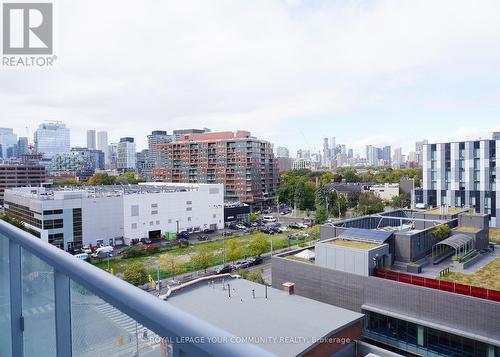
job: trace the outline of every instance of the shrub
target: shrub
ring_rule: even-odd
[[[136,285],[141,285],[145,284],[148,280],[148,274],[146,270],[142,264],[138,263],[134,263],[127,267],[127,268],[124,273],[124,280],[131,284]]]
[[[123,254],[123,257],[124,259],[141,257],[147,255],[147,253],[144,245],[137,245],[127,249]]]
[[[440,241],[445,239],[449,237],[451,233],[451,231],[448,225],[446,224],[441,224],[437,226],[432,230],[432,235]]]

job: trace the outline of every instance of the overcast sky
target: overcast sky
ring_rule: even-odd
[[[207,127],[213,130],[248,130],[259,137],[290,148],[293,153],[299,148],[320,148],[322,137],[336,136],[338,142],[360,149],[366,144],[402,146],[407,151],[419,139],[440,140],[489,137],[494,129],[500,130],[500,1],[336,1],[210,0],[146,1],[55,0],[54,4],[55,18],[55,52],[58,56],[57,67],[48,70],[0,69],[0,127],[14,127],[18,135],[25,136],[27,127],[30,134],[45,120],[63,121],[71,128],[72,145],[85,145],[86,129],[108,130],[111,142],[122,136],[135,136],[139,148],[145,147],[147,132],[158,129],[171,131],[176,128]]]

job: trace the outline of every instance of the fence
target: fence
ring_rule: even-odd
[[[452,282],[430,278],[383,269],[374,269],[374,275],[377,277],[400,282],[416,285],[439,290],[465,295],[488,300],[500,302],[500,291]]]

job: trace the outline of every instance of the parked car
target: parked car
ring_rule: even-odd
[[[198,241],[204,241],[208,240],[209,236],[208,238],[208,235],[201,235],[197,237]]]
[[[189,233],[186,231],[182,231],[177,234],[177,238],[180,240],[188,240],[190,237]]]
[[[263,262],[263,258],[261,256],[257,256],[255,257],[251,257],[247,259],[249,266],[253,266],[261,264]]]
[[[250,266],[248,261],[246,260],[241,260],[243,261],[239,261],[233,264],[233,266],[232,266],[234,270],[243,269],[248,268]]]
[[[280,233],[287,232],[288,230],[288,228],[283,226],[284,227],[279,227],[277,228]]]
[[[303,224],[308,227],[312,227],[313,225],[313,221],[310,219],[304,219],[304,220]]]
[[[276,217],[270,215],[266,215],[264,216],[263,217],[263,221],[266,222],[276,222]]]
[[[98,248],[92,255],[93,258],[100,258],[113,255],[113,247],[109,246],[105,246]]]
[[[233,269],[234,268],[230,265],[227,265],[227,264],[217,268],[215,272],[217,274],[223,274],[230,273]]]
[[[272,228],[266,227],[264,227],[260,229],[260,231],[266,234],[274,234],[275,232]]]
[[[302,225],[296,222],[294,222],[290,224],[289,223],[288,227],[294,229],[299,229],[303,228]]]
[[[151,239],[147,238],[142,238],[141,237],[140,242],[147,245],[152,243]]]
[[[236,224],[236,225],[235,227],[240,230],[245,230],[247,227],[245,225],[241,224]]]
[[[89,261],[89,254],[85,253],[81,253],[79,254],[73,255],[78,259],[86,261]]]
[[[222,234],[222,236],[227,237],[227,236],[231,236],[234,234],[230,231],[224,231]]]
[[[90,245],[84,245],[81,249],[82,254],[83,253],[90,254],[92,253],[92,246]]]
[[[205,228],[203,231],[203,233],[207,234],[212,233],[216,232],[215,231],[215,229],[211,228]]]

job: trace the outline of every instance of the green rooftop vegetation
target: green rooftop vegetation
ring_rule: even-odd
[[[449,212],[443,214],[456,214],[461,213],[467,211],[463,208],[449,207],[447,211]],[[425,211],[425,214],[441,215],[441,209],[439,208],[435,208]]]
[[[442,277],[436,278],[438,279],[469,285],[481,287],[500,291],[500,258],[497,258],[476,272],[471,274],[467,274],[455,272],[451,272]]]
[[[368,250],[379,246],[379,244],[366,242],[347,240],[340,239],[336,239],[334,240],[328,242],[328,243],[340,246],[359,249]]]
[[[489,228],[489,241],[494,242],[498,244],[500,244],[500,228]]]
[[[460,226],[454,229],[456,232],[467,233],[476,233],[482,230],[476,227],[466,226]]]

